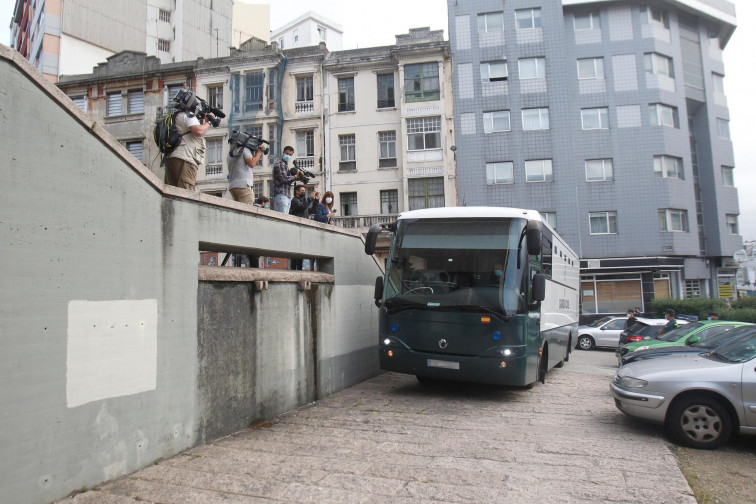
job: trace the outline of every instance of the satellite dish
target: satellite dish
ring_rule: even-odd
[[[733,254],[733,259],[738,262],[745,262],[748,258],[747,253],[744,249],[740,249]]]

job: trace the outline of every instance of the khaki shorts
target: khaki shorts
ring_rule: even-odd
[[[252,188],[248,187],[244,188],[231,188],[230,192],[234,200],[244,203],[250,204],[254,204],[254,194]]]
[[[168,183],[177,187],[191,190],[194,191],[198,168],[193,164],[179,158],[168,158],[166,162],[166,170],[168,177]]]

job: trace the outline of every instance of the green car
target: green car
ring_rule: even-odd
[[[622,356],[623,356],[635,351],[657,348],[668,346],[681,346],[695,343],[737,327],[748,324],[744,322],[728,321],[713,320],[715,321],[699,321],[689,323],[669,332],[655,337],[657,339],[644,339],[643,341],[631,342],[624,345],[620,351],[618,357],[618,362],[621,367],[622,363]]]

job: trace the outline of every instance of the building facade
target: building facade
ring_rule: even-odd
[[[281,49],[290,49],[317,45],[324,41],[331,52],[341,50],[343,46],[343,31],[341,25],[315,12],[311,11],[270,32],[270,40],[277,43]]]
[[[215,57],[228,55],[232,31],[232,0],[218,0],[208,3],[202,0],[111,0],[100,2],[84,0],[17,0],[11,24],[11,47],[20,52],[51,80],[57,82],[59,76],[88,73],[96,65],[115,53],[127,50],[142,52],[156,57],[163,63],[195,60],[200,57]]]
[[[725,0],[684,0],[655,2],[552,0],[529,0],[458,2],[448,1],[451,50],[454,62],[459,204],[525,207],[541,211],[581,258],[582,314],[620,313],[633,306],[648,308],[653,297],[730,297],[735,267],[730,258],[742,242],[737,230],[738,202],[733,180],[734,160],[729,134],[729,115],[723,89],[724,71],[721,54],[735,27],[735,8]]]

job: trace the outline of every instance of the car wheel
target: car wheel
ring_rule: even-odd
[[[699,449],[713,449],[723,446],[728,440],[732,432],[732,420],[726,408],[717,400],[704,396],[690,396],[675,402],[669,410],[667,422],[669,431],[674,440],[683,445]]]
[[[594,342],[591,336],[583,335],[579,337],[578,342],[578,347],[582,350],[589,350],[593,348],[594,346]]]

